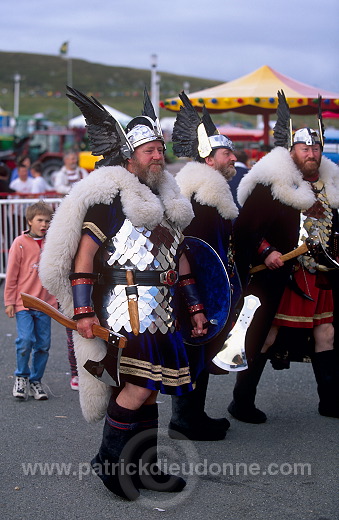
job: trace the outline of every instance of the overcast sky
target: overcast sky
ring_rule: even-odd
[[[102,0],[98,2],[91,0],[55,0],[43,2],[39,0],[9,0],[2,2],[1,17],[0,50],[58,55],[61,44],[69,40],[69,56],[103,64],[146,69],[150,67],[150,54],[158,54],[158,71],[215,79],[217,84],[243,76],[264,65],[268,65],[280,72],[299,81],[334,92],[339,92],[339,0],[333,0],[201,0]]]

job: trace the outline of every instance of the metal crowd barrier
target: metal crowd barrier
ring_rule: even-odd
[[[55,210],[62,200],[62,196],[58,197],[49,197],[49,195],[39,195],[39,197],[31,198],[13,198],[17,196],[13,194],[14,195],[9,195],[7,199],[0,199],[0,279],[5,278],[6,276],[6,269],[8,258],[9,249],[14,239],[27,229],[25,214],[26,209],[28,205],[35,203],[40,200],[44,200],[48,204]]]

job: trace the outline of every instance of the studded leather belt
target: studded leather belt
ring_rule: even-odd
[[[132,270],[134,278],[134,283],[141,286],[155,286],[164,285],[173,286],[178,280],[178,272],[172,269],[165,271],[144,271]],[[126,269],[110,269],[104,271],[99,277],[99,284],[107,282],[113,283],[117,285],[127,285],[126,274]]]

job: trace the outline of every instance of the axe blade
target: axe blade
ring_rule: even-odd
[[[116,335],[110,334],[107,344],[107,352],[103,359],[100,361],[87,360],[83,366],[90,374],[100,381],[110,386],[119,387],[120,385],[120,373],[119,375],[120,360],[122,353],[122,348],[117,347]]]

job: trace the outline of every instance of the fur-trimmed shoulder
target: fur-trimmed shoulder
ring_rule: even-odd
[[[146,185],[140,183],[137,177],[120,166],[100,168],[75,185],[61,203],[54,216],[47,235],[39,266],[39,273],[42,283],[59,301],[62,311],[70,318],[73,314],[73,301],[70,283],[68,278],[81,236],[83,220],[89,207],[98,203],[111,204],[119,192],[125,216],[136,226],[146,226],[151,230],[162,221],[164,216],[183,229],[188,225],[194,216],[191,204],[181,193],[175,180],[170,173],[165,172],[164,181],[159,188],[159,196],[155,195]],[[106,350],[104,342],[97,338],[90,340],[84,339],[75,332],[73,334],[79,377],[79,397],[83,415],[88,422],[99,420],[104,417],[112,389],[96,379],[82,367],[88,359],[99,361],[104,357]]]
[[[219,214],[226,220],[230,219],[232,220],[238,216],[238,209],[235,203],[228,183],[220,172],[203,163],[193,161],[186,164],[176,175],[176,180],[180,188],[182,194],[189,200],[193,197],[198,203],[216,208]]]
[[[239,203],[243,205],[248,197],[252,192],[257,184],[261,184],[266,186],[270,186],[273,198],[278,200],[282,203],[300,210],[305,210],[311,207],[316,200],[309,183],[303,180],[302,175],[300,171],[295,164],[289,153],[285,148],[277,147],[264,157],[244,176],[239,184],[237,194]],[[323,157],[319,171],[320,177],[324,182],[327,196],[331,207],[336,208],[339,204],[339,168],[325,157]]]
[[[69,304],[68,295],[64,303],[65,289],[65,283],[68,287],[68,277],[71,267],[71,263],[76,253],[81,234],[82,224],[88,208],[98,203],[111,204],[119,192],[125,216],[136,226],[145,226],[152,229],[161,222],[165,216],[177,225],[183,229],[188,225],[194,216],[191,205],[181,193],[175,180],[170,173],[165,172],[164,180],[159,189],[159,197],[154,194],[147,186],[139,182],[138,178],[120,166],[100,168],[78,183],[74,185],[71,191],[64,199],[55,213],[48,233],[45,247],[40,261],[40,275],[43,285],[53,294],[57,297],[64,311],[71,315],[72,311]]]
[[[320,173],[320,177],[323,181],[325,185],[326,193],[329,202],[332,208],[339,208],[339,166],[329,159],[323,155],[319,171]]]

